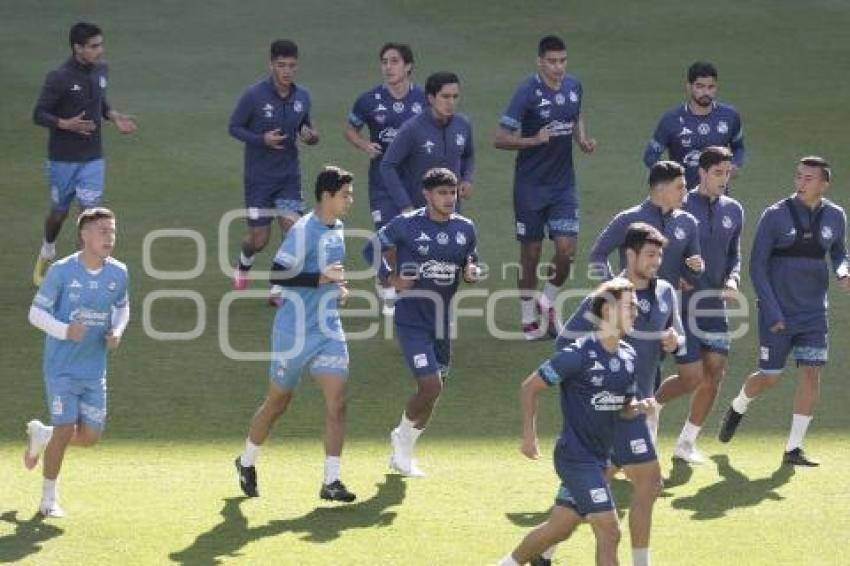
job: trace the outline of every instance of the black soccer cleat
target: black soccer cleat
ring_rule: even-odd
[[[241,457],[237,456],[234,462],[237,472],[240,487],[245,495],[249,497],[258,497],[259,495],[257,487],[257,479],[255,466],[243,466],[241,463]]]
[[[348,490],[344,484],[339,480],[336,480],[330,484],[323,484],[319,495],[321,499],[331,501],[344,502],[348,503],[352,502],[356,499],[356,495]]]
[[[815,460],[809,459],[805,454],[802,448],[798,447],[790,451],[784,452],[782,461],[783,465],[790,465],[812,467],[816,467],[820,465],[820,462]]]
[[[552,560],[541,557],[543,556],[538,556],[530,560],[529,565],[532,566],[552,566]]]
[[[726,443],[730,441],[734,435],[739,424],[743,418],[743,414],[737,412],[730,406],[724,415],[721,421],[721,427],[718,435],[719,441]]]

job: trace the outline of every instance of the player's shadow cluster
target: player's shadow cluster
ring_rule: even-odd
[[[325,543],[337,539],[346,530],[389,526],[395,519],[398,513],[387,509],[403,502],[407,487],[399,475],[387,475],[385,480],[379,484],[376,494],[371,498],[351,505],[327,507],[320,507],[301,517],[290,519],[274,520],[258,527],[249,527],[247,518],[243,515],[240,506],[248,497],[225,498],[221,514],[224,520],[209,531],[199,535],[191,545],[184,549],[170,554],[171,560],[189,566],[213,565],[222,563],[222,558],[239,556],[241,548],[250,543],[264,538],[284,534],[302,535],[301,540],[317,543]]]
[[[26,560],[31,555],[40,551],[43,543],[64,533],[63,529],[44,522],[44,518],[37,513],[29,519],[23,520],[17,517],[17,511],[9,511],[0,515],[0,520],[15,526],[14,533],[0,537],[0,563],[12,563]]]

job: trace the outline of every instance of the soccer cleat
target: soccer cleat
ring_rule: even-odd
[[[679,440],[674,449],[672,458],[675,459],[681,460],[689,464],[696,465],[704,464],[705,460],[704,456],[699,451],[694,443],[685,441]]]
[[[397,429],[394,429],[391,433],[391,455],[389,461],[389,467],[404,476],[409,477],[424,477],[425,473],[418,467],[416,460],[412,458],[412,453],[404,447]]]
[[[546,337],[546,333],[540,328],[540,324],[535,321],[530,323],[524,324],[522,326],[522,331],[527,342],[528,341],[535,341],[544,339]]]
[[[542,556],[538,556],[531,559],[529,563],[530,566],[552,566],[552,559],[543,558]]]
[[[250,283],[250,280],[248,276],[248,271],[242,269],[237,266],[234,270],[232,283],[234,290],[244,290],[248,288]]]
[[[46,518],[61,518],[65,517],[65,512],[59,504],[57,500],[53,499],[49,499],[47,500],[42,500],[39,506],[39,513]]]
[[[51,260],[42,256],[43,255],[39,254],[34,267],[33,272],[33,283],[36,287],[40,287],[43,282],[48,268]]]
[[[33,420],[28,423],[26,428],[29,439],[27,448],[23,458],[26,469],[31,470],[36,467],[40,456],[46,447],[52,435],[52,428],[45,425],[38,420]]]
[[[782,461],[783,465],[790,465],[812,467],[816,467],[820,465],[819,461],[809,459],[805,454],[801,447],[798,447],[792,450],[784,452]]]
[[[283,304],[283,299],[282,295],[283,291],[282,287],[277,285],[273,285],[270,289],[268,300],[269,305],[276,308]]]
[[[386,317],[393,317],[395,312],[395,299],[384,299],[382,302],[382,315]]]
[[[241,463],[241,456],[237,456],[234,463],[237,470],[238,478],[240,487],[245,495],[249,497],[258,497],[259,495],[257,487],[257,479],[255,466],[243,466]]]
[[[342,502],[348,503],[352,502],[356,499],[356,495],[348,490],[344,484],[339,480],[336,480],[330,484],[323,484],[319,494],[320,498],[324,500]]]
[[[738,426],[743,416],[743,414],[737,412],[730,406],[724,415],[721,421],[721,427],[718,436],[719,440],[725,443],[730,441],[734,435]]]

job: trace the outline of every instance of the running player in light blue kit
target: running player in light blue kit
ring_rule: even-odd
[[[596,538],[596,564],[616,564],[620,530],[611,490],[606,474],[609,456],[614,446],[617,423],[621,416],[632,416],[651,407],[651,400],[636,401],[635,349],[622,339],[632,328],[638,306],[633,284],[622,278],[616,278],[601,285],[593,294],[589,311],[600,321],[596,332],[581,338],[554,354],[522,383],[521,394],[523,430],[521,452],[528,457],[536,460],[540,456],[536,427],[537,399],[540,392],[554,385],[560,386],[564,424],[555,448],[554,461],[561,485],[548,521],[531,531],[515,549],[498,564],[502,566],[515,566],[526,563],[546,549],[567,538],[584,519],[590,524]]]
[[[67,445],[92,446],[98,441],[105,425],[106,413],[106,351],[117,349],[129,319],[128,274],[124,264],[110,257],[116,238],[116,223],[114,213],[106,208],[95,207],[85,210],[78,218],[78,233],[83,249],[54,263],[48,270],[46,276],[33,301],[29,314],[30,323],[46,333],[43,365],[46,395],[52,426],[46,426],[38,420],[31,420],[27,426],[29,441],[24,457],[24,465],[33,470],[44,451],[42,498],[38,511],[46,517],[61,517],[65,515],[59,503],[57,483]]]
[[[267,397],[253,417],[243,452],[235,461],[241,489],[249,497],[258,497],[255,463],[261,446],[269,436],[272,426],[286,410],[305,369],[315,377],[322,390],[326,405],[326,416],[324,442],[326,456],[324,477],[319,496],[325,500],[351,502],[356,498],[340,480],[340,459],[345,433],[346,392],[349,358],[337,305],[348,297],[343,266],[345,254],[342,217],[346,215],[353,202],[353,176],[337,167],[327,166],[317,176],[315,192],[318,205],[314,210],[297,221],[290,229],[275,256],[272,271],[272,283],[285,289],[272,328],[272,359]]]

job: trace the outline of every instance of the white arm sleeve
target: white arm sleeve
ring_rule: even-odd
[[[111,319],[111,331],[113,335],[120,337],[125,330],[129,322],[130,316],[130,310],[129,301],[125,305],[113,309]]]
[[[34,326],[52,337],[62,340],[67,339],[67,334],[68,324],[62,322],[58,320],[45,310],[31,305],[29,313],[29,322]]]

